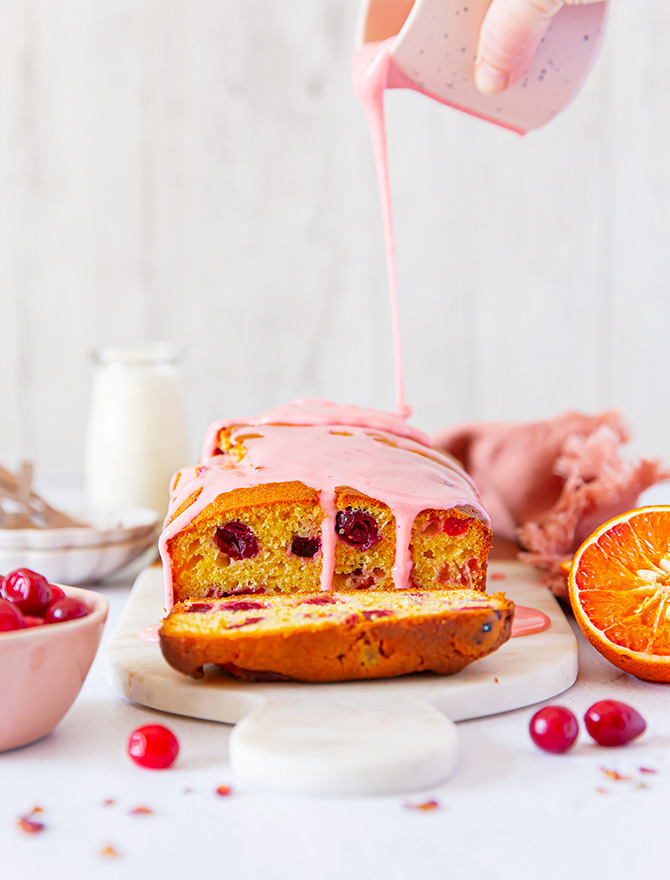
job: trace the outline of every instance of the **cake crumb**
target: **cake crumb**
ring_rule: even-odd
[[[232,794],[232,787],[225,785],[221,785],[215,790],[217,795],[224,797],[228,796]]]
[[[653,768],[645,767],[640,767],[638,772],[645,774],[654,774],[658,773],[658,770]]]
[[[116,802],[113,798],[108,798],[103,801],[103,806],[110,806],[115,804]]]
[[[102,848],[99,853],[100,857],[107,858],[115,858],[119,856],[119,854],[115,847],[108,845]]]
[[[151,808],[144,806],[138,806],[129,811],[129,815],[148,815],[153,813],[153,810]]]

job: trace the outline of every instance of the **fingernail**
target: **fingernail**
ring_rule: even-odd
[[[485,61],[480,61],[477,65],[475,71],[475,83],[480,92],[487,94],[495,94],[501,92],[506,88],[508,81],[508,74]]]

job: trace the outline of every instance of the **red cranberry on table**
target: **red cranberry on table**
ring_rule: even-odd
[[[55,602],[49,607],[44,615],[45,623],[54,623],[77,619],[85,616],[89,613],[89,609],[83,602],[78,599],[70,597],[66,597]]]
[[[536,745],[545,751],[556,753],[566,752],[576,741],[578,734],[578,723],[576,717],[569,709],[559,706],[547,706],[535,713],[531,719],[529,727],[531,737]]]
[[[167,728],[161,725],[146,725],[133,731],[128,742],[128,753],[134,762],[141,766],[151,769],[165,769],[171,766],[177,758],[179,751],[179,744],[175,735]]]
[[[43,614],[53,599],[50,585],[45,577],[27,568],[20,568],[8,574],[5,578],[0,590],[2,596],[18,606],[23,613],[39,616]]]
[[[614,700],[602,700],[592,705],[587,711],[584,716],[585,725],[589,734],[601,746],[618,746],[625,745],[641,735],[646,729],[646,722],[639,712],[627,704]]]
[[[0,598],[0,632],[7,632],[26,628],[27,625],[24,616],[19,608],[15,604],[4,599]]]

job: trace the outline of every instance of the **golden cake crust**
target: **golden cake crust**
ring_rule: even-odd
[[[424,671],[450,675],[499,648],[510,636],[514,605],[502,594],[487,596],[471,589],[426,591],[422,593],[387,590],[363,591],[338,591],[300,596],[247,597],[247,601],[212,600],[206,603],[183,603],[175,606],[163,623],[159,636],[165,659],[178,671],[199,678],[205,664],[217,664],[236,676],[254,680],[287,679],[308,682],[328,682],[392,677]],[[335,616],[324,610],[330,601],[337,610]]]

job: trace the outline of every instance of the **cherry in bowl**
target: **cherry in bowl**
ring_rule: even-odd
[[[7,600],[15,604],[23,613],[42,617],[52,601],[52,591],[48,580],[42,575],[27,568],[19,568],[9,573],[4,577],[3,582],[0,586],[0,595]]]
[[[26,568],[19,568],[0,578],[0,633],[33,627],[45,624],[59,623],[84,617],[90,612],[87,604],[79,598],[68,596],[62,588],[49,582],[43,575]]]
[[[86,616],[76,619],[47,625],[42,616],[23,613],[17,604],[1,599],[0,604],[6,615],[13,615],[24,624],[17,629],[0,631],[0,703],[4,718],[0,726],[0,752],[32,743],[49,733],[61,720],[77,697],[98,648],[109,606],[104,597],[92,591],[68,586],[62,589],[67,600],[78,600],[87,610]]]
[[[28,627],[25,617],[19,608],[13,603],[0,597],[0,633],[16,631]]]

